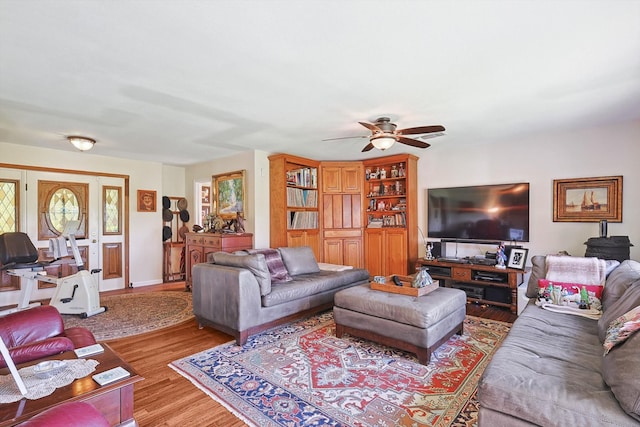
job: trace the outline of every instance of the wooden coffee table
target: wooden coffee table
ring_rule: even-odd
[[[112,426],[138,426],[133,416],[134,404],[134,383],[143,380],[130,365],[123,360],[106,344],[100,343],[106,350],[102,353],[86,357],[100,362],[95,371],[83,378],[78,379],[66,386],[56,389],[51,395],[35,400],[23,399],[17,402],[0,405],[0,427],[16,425],[50,408],[66,402],[75,401],[84,401],[91,404],[104,415]],[[131,372],[131,376],[107,385],[101,386],[92,379],[93,375],[107,370],[119,366]],[[75,353],[71,351],[19,365],[18,369],[47,360],[76,359]],[[9,375],[8,368],[0,369],[0,375]]]

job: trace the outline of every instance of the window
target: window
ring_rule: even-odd
[[[103,186],[103,234],[116,235],[121,234],[121,191],[120,187]]]
[[[14,232],[19,231],[19,214],[18,210],[19,204],[19,181],[13,180],[0,179],[0,234],[8,232]]]
[[[75,235],[79,240],[87,237],[88,184],[63,182],[43,181],[38,181],[38,201],[39,209],[38,240],[45,240],[59,236],[63,231],[65,226],[68,221],[79,220],[81,224]]]

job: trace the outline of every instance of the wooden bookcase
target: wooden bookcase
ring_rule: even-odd
[[[392,155],[363,161],[364,173],[363,189],[365,202],[363,219],[364,231],[365,266],[371,275],[407,275],[413,272],[418,253],[417,226],[417,157],[409,154]]]
[[[401,154],[360,161],[317,161],[286,154],[270,155],[270,247],[277,247],[306,245],[312,247],[317,260],[322,262],[368,268],[371,275],[407,275],[413,271],[418,252],[417,223],[417,157],[409,154]],[[318,218],[306,223],[295,221],[295,217]],[[371,176],[379,170],[385,170],[386,175],[383,179],[379,175]],[[313,178],[294,179],[293,175]],[[311,199],[318,203],[307,203]]]
[[[321,186],[319,170],[320,162],[313,160],[286,154],[269,155],[270,167],[270,246],[274,248],[281,247],[310,246],[313,250],[317,260],[321,260],[320,241],[320,197],[319,190]]]

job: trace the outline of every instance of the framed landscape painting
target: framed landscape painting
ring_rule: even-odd
[[[622,222],[622,176],[609,176],[607,177],[569,179],[554,180],[553,203],[553,222],[598,222],[603,219],[612,222]]]
[[[212,176],[213,202],[213,212],[224,219],[236,218],[237,213],[243,213],[245,209],[245,170],[241,170],[224,174],[216,175]]]

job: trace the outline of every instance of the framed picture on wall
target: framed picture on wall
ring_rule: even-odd
[[[554,180],[553,201],[553,222],[598,222],[602,220],[613,222],[622,222],[622,176],[608,176],[604,177]]]
[[[243,213],[246,208],[245,203],[245,170],[241,170],[212,176],[213,202],[213,211],[217,215],[224,219],[235,218],[238,213]]]
[[[137,212],[156,212],[156,194],[157,194],[155,190],[137,190]]]

